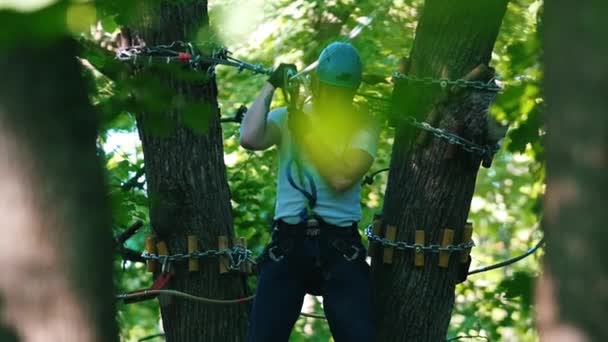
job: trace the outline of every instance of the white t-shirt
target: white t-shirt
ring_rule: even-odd
[[[320,175],[313,165],[302,154],[298,152],[301,162],[301,170],[300,174],[295,163],[291,163],[291,174],[296,184],[310,193],[311,188],[306,177],[297,176],[305,173],[311,177],[316,186],[317,198],[316,205],[311,209],[328,223],[339,226],[349,226],[354,222],[358,222],[361,218],[360,192],[361,188],[360,182],[356,182],[352,187],[343,192],[335,192]],[[297,223],[301,221],[300,214],[306,208],[307,198],[290,184],[287,176],[289,161],[294,159],[291,135],[287,125],[288,115],[287,109],[283,107],[269,112],[267,120],[280,130],[281,140],[278,146],[279,157],[277,195],[275,211],[275,219],[281,219],[289,223]],[[365,151],[375,158],[378,146],[378,128],[375,126],[357,133],[350,143],[350,147]]]

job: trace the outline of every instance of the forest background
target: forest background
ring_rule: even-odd
[[[542,49],[539,40],[540,15],[543,1],[515,0],[510,2],[493,52],[491,65],[496,68],[499,84],[505,88],[492,105],[491,115],[510,128],[490,169],[480,169],[469,216],[475,227],[472,269],[491,264],[525,252],[541,238],[539,228],[545,169],[541,138],[543,134]],[[351,42],[362,54],[367,80],[360,91],[364,94],[390,99],[392,88],[389,76],[399,68],[399,59],[409,55],[416,27],[424,2],[395,0],[379,7],[377,1],[242,0],[238,1],[208,1],[210,26],[200,31],[193,44],[203,47],[211,42],[225,46],[238,58],[271,67],[281,62],[295,63],[301,69],[316,58],[322,48],[332,41],[341,39],[360,23],[372,18],[373,22]],[[45,10],[35,11],[46,4],[32,2],[32,8],[25,8],[29,1],[2,2],[1,7],[21,6],[21,16],[4,16],[3,26],[36,16],[40,25],[26,33],[42,42],[53,34],[58,17],[67,18],[68,27],[82,44],[83,75],[89,79],[89,95],[100,116],[98,148],[106,169],[107,191],[111,201],[113,231],[116,235],[139,219],[145,223],[142,231],[126,242],[126,246],[137,251],[143,250],[145,232],[150,230],[145,178],[141,173],[144,161],[133,112],[149,108],[167,108],[175,103],[175,99],[160,83],[152,80],[143,87],[128,79],[112,79],[97,71],[111,68],[117,61],[107,56],[119,26],[138,8],[129,2],[77,2],[51,6]],[[466,335],[473,340],[508,341],[537,341],[532,303],[534,281],[539,272],[540,253],[508,267],[471,276],[466,282],[457,286],[456,302],[447,338]],[[223,123],[224,161],[227,168],[236,235],[246,238],[250,249],[258,255],[269,238],[269,226],[272,219],[275,193],[276,151],[248,152],[238,145],[238,123]],[[215,75],[219,90],[218,99],[222,116],[231,117],[241,105],[250,105],[266,77],[218,65]],[[122,341],[138,341],[145,337],[162,333],[157,300],[128,305],[117,304],[120,334]],[[142,264],[126,262],[117,254],[114,266],[115,292],[120,293],[148,287],[153,279]],[[364,212],[361,228],[365,227],[382,208],[387,172],[377,174],[372,183],[364,186],[362,196]],[[297,323],[292,341],[332,341],[326,322],[302,317]],[[388,168],[394,130],[384,122],[379,153],[371,171]],[[387,109],[368,97],[359,96],[356,101],[367,103],[381,121]],[[143,96],[136,106],[124,106],[129,95],[137,86]],[[320,300],[310,296],[303,311],[321,312]],[[8,29],[0,37],[2,44],[8,44],[20,36]],[[204,122],[194,120],[193,129],[205,131]],[[283,105],[282,96],[276,96],[273,106]],[[161,134],[166,124],[158,119],[158,129]],[[249,278],[250,286],[255,288],[255,278]],[[193,105],[190,111],[203,110]]]

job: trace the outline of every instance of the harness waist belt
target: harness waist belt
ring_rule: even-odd
[[[275,229],[280,235],[284,234],[294,236],[317,237],[326,233],[333,236],[340,236],[347,237],[359,235],[357,228],[357,223],[353,221],[352,225],[345,227],[338,226],[330,224],[321,220],[304,222],[297,224],[290,224],[278,219],[275,223]]]

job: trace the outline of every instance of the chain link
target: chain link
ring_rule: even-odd
[[[487,82],[479,81],[472,81],[461,79],[454,80],[446,79],[438,79],[430,77],[419,77],[412,75],[408,75],[397,72],[393,73],[393,79],[399,80],[400,79],[430,85],[438,85],[442,88],[446,88],[448,86],[455,86],[463,88],[470,88],[479,90],[483,90],[495,92],[501,92],[502,88],[496,85],[493,78]]]
[[[484,160],[489,159],[491,160],[496,152],[500,149],[500,145],[497,143],[493,145],[479,145],[448,131],[438,128],[436,128],[426,122],[417,121],[413,116],[405,116],[403,119],[407,124],[422,130],[429,132],[438,138],[447,141],[448,143],[460,146],[465,151],[479,155]],[[379,103],[383,103],[381,113],[385,110],[390,112],[391,110],[389,105],[390,101],[381,97],[371,96],[364,94],[357,94],[359,95]]]
[[[199,251],[183,254],[175,254],[166,256],[164,255],[159,255],[145,251],[141,255],[143,259],[157,261],[161,263],[161,264],[182,262],[191,258],[200,259],[212,257],[225,257],[228,259],[227,266],[230,270],[239,270],[241,265],[245,262],[250,262],[255,265],[252,251],[243,246],[237,245],[228,249]]]
[[[491,159],[500,148],[500,144],[488,145],[479,145],[457,135],[439,128],[436,128],[425,122],[419,122],[414,117],[408,116],[404,119],[407,124],[412,126],[431,133],[436,137],[444,140],[451,144],[460,146],[465,151],[479,155],[483,159]]]
[[[383,246],[395,248],[401,250],[415,251],[416,253],[425,252],[435,253],[444,252],[454,253],[467,251],[476,245],[471,241],[464,243],[460,243],[456,245],[451,244],[444,247],[438,244],[425,245],[415,244],[410,244],[404,241],[392,241],[377,235],[373,233],[372,226],[370,225],[365,229],[365,233],[369,241],[378,243]]]
[[[123,61],[130,61],[135,63],[139,60],[146,60],[151,63],[155,58],[168,63],[177,61],[182,63],[187,62],[193,69],[202,69],[203,65],[208,65],[207,72],[212,75],[215,74],[215,65],[225,65],[237,68],[240,72],[244,70],[248,70],[256,74],[263,74],[268,75],[272,73],[272,68],[266,68],[260,64],[254,64],[243,61],[230,56],[232,52],[222,47],[214,49],[210,56],[205,56],[197,52],[192,43],[188,43],[180,41],[177,41],[167,45],[160,45],[149,47],[143,45],[117,49],[116,54],[116,59]]]

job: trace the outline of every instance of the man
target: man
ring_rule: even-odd
[[[362,66],[358,52],[348,43],[334,42],[324,49],[320,56],[318,65],[312,76],[312,106],[301,110],[292,107],[275,109],[269,113],[269,108],[275,89],[285,87],[296,70],[294,65],[281,64],[273,73],[244,118],[241,128],[240,142],[243,147],[252,150],[263,150],[277,144],[279,152],[279,164],[275,223],[271,241],[259,261],[259,281],[253,308],[247,342],[286,342],[300,313],[305,293],[322,295],[325,313],[332,333],[336,342],[371,341],[373,333],[370,308],[369,268],[365,261],[365,252],[357,228],[357,222],[361,219],[360,196],[360,181],[372,164],[377,148],[376,131],[367,114],[353,106],[353,97],[361,82]]]

